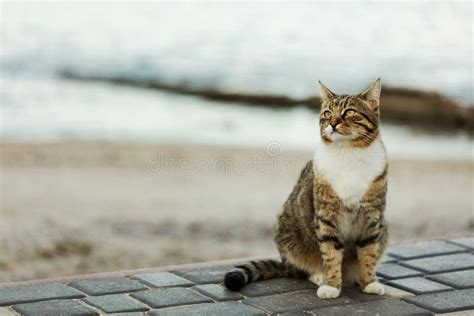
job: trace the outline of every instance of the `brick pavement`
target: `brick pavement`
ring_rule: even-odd
[[[474,237],[442,241],[431,241],[413,244],[392,246],[378,271],[381,282],[385,283],[387,295],[379,296],[366,294],[355,288],[344,288],[340,297],[332,300],[320,300],[316,294],[317,286],[308,281],[282,278],[253,283],[238,292],[230,292],[222,286],[223,275],[233,264],[228,262],[170,267],[166,270],[131,271],[109,275],[81,276],[67,279],[25,282],[0,285],[0,316],[9,315],[148,315],[342,315],[428,315],[457,312],[468,315],[474,310]]]

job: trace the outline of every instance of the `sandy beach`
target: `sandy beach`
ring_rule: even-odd
[[[1,148],[0,282],[86,273],[130,269],[249,256],[271,255],[275,253],[272,241],[272,226],[303,165],[312,156],[311,152],[286,151],[277,146],[260,149],[230,148],[188,145],[83,142],[29,143],[12,143],[2,142]],[[390,242],[395,243],[427,238],[465,235],[471,233],[474,225],[472,196],[474,169],[473,161],[391,160],[388,206],[386,212],[390,229]]]

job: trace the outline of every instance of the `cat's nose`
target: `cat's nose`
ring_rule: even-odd
[[[337,125],[338,125],[338,122],[333,122],[335,123],[331,122],[329,123],[334,130],[335,130]]]

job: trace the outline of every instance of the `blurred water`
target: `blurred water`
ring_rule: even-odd
[[[59,68],[70,68],[102,75],[120,73],[133,77],[152,77],[167,81],[219,87],[231,90],[249,90],[307,96],[315,93],[315,83],[320,79],[341,91],[356,91],[366,85],[369,81],[381,76],[388,85],[434,89],[472,104],[472,4],[466,1],[432,2],[360,2],[277,3],[191,4],[138,2],[138,3],[97,2],[91,3],[3,3],[2,18],[2,42],[1,63],[3,71],[9,74],[38,72],[51,74]]]
[[[1,68],[1,138],[6,139],[83,139],[183,141],[261,146],[270,141],[281,141],[285,146],[310,148],[314,143],[316,128],[316,114],[303,109],[276,111],[238,106],[155,92],[63,81],[55,77],[58,70],[65,69],[104,76],[119,74],[135,78],[153,78],[172,83],[218,87],[226,90],[284,94],[300,97],[317,94],[315,82],[320,78],[337,92],[356,92],[376,77],[382,76],[383,82],[389,85],[438,90],[469,105],[472,101],[472,5],[467,2],[420,2],[344,3],[320,2],[312,4],[294,3],[241,3],[237,4],[181,3],[154,4],[149,2],[123,4],[110,2],[78,3],[26,3],[2,3],[0,64]],[[471,157],[472,142],[462,135],[444,138],[415,134],[401,127],[387,126],[384,133],[394,154],[416,156]]]
[[[319,135],[318,114],[305,108],[300,108],[274,111],[270,109],[212,102],[187,96],[181,96],[131,88],[111,89],[107,84],[79,84],[75,82],[59,81],[53,79],[29,80],[23,78],[19,80],[8,80],[4,86],[7,92],[2,112],[2,138],[12,140],[59,140],[63,139],[116,141],[121,140],[153,142],[173,142],[235,146],[252,146],[259,147],[275,145],[284,149],[296,149],[313,150]],[[445,136],[416,133],[405,127],[385,124],[382,129],[384,139],[390,156],[397,157],[443,159],[471,159],[474,141],[463,134]],[[58,111],[61,106],[68,110]]]

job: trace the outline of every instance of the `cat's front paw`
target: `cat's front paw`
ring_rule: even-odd
[[[368,284],[362,291],[366,293],[373,294],[382,295],[385,293],[384,288],[384,286],[380,283],[376,281],[373,282]]]
[[[327,285],[323,285],[318,288],[317,293],[318,297],[322,299],[326,299],[337,298],[340,294],[340,289]]]

